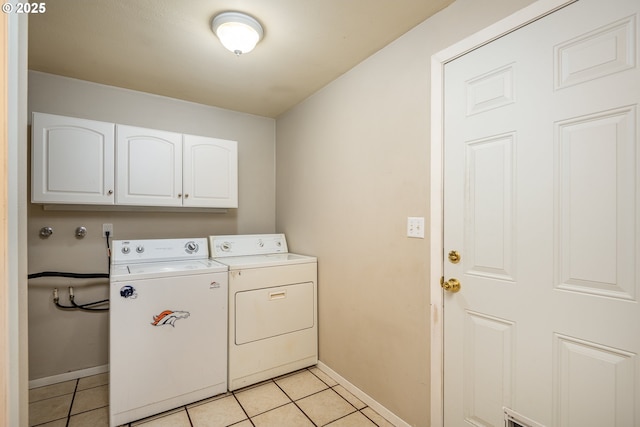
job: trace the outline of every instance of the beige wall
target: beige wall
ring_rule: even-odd
[[[451,6],[417,27],[282,116],[277,119],[277,230],[286,233],[291,251],[317,255],[319,264],[319,359],[412,426],[429,426],[430,387],[428,234],[425,240],[406,238],[407,216],[423,216],[429,225],[429,178],[430,56],[528,4],[533,0],[458,0]]]
[[[228,139],[238,141],[239,159],[239,208],[223,213],[204,213],[47,211],[40,205],[30,205],[28,212],[28,249],[29,273],[51,270],[77,272],[107,272],[106,242],[102,235],[102,223],[114,224],[114,239],[194,237],[205,237],[211,234],[270,233],[275,231],[275,120],[181,101],[37,72],[29,72],[29,113],[36,111]],[[67,287],[73,285],[78,303],[106,298],[108,289],[106,280],[80,280],[49,278],[29,280],[29,343],[30,379],[36,379],[108,364],[108,314],[58,310],[52,303],[52,288],[59,287],[61,294],[61,302],[67,304]],[[38,230],[44,226],[53,226],[54,234],[48,239],[39,238]],[[79,226],[85,226],[89,231],[85,239],[75,239],[74,230]]]

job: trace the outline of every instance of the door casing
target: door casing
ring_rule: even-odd
[[[444,117],[443,113],[444,91],[444,68],[445,64],[471,51],[572,3],[579,0],[539,0],[525,8],[455,44],[433,55],[431,59],[431,135],[430,158],[431,176],[430,189],[430,297],[431,364],[430,368],[431,384],[431,397],[430,408],[432,427],[444,427],[444,392],[444,339],[443,292],[440,286],[440,279],[443,275],[443,238],[444,234],[443,219],[443,171]]]

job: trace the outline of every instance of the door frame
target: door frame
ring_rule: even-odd
[[[444,249],[443,245],[444,233],[443,221],[444,171],[443,155],[444,135],[444,66],[449,62],[495,40],[578,0],[539,0],[486,28],[431,56],[431,91],[430,196],[430,257],[429,261],[430,273],[430,325],[431,363],[430,367],[431,385],[431,397],[430,408],[432,427],[444,427],[444,319],[443,292],[440,286],[440,279],[443,275]]]

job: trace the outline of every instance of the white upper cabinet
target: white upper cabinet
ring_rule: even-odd
[[[32,129],[32,189],[31,198],[32,202],[41,203],[114,204],[114,124],[75,118],[33,112]]]
[[[125,205],[162,206],[182,206],[182,134],[157,130],[121,125],[116,125],[117,146],[116,204]]]
[[[234,141],[190,135],[183,135],[183,205],[188,206],[237,208],[238,204],[237,155],[237,143]]]
[[[237,143],[233,141],[154,130],[122,125],[117,125],[116,129],[117,149],[117,170],[116,203],[126,205],[202,207],[233,208],[238,207],[237,170]]]
[[[237,142],[233,141],[96,121],[39,113],[34,113],[32,125],[32,202],[58,204],[142,206],[205,208],[238,208],[238,167]]]

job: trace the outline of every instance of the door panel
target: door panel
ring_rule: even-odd
[[[556,165],[556,179],[559,185],[556,212],[559,227],[557,240],[557,288],[592,294],[634,300],[635,296],[634,234],[628,232],[635,228],[635,184],[632,178],[637,168],[635,124],[636,107],[626,107],[571,119],[557,124]]]
[[[233,141],[214,138],[190,135],[184,135],[183,152],[183,178],[184,206],[205,207],[238,207],[238,177],[237,142]]]
[[[463,358],[463,369],[465,380],[465,385],[462,396],[467,405],[467,411],[466,418],[480,425],[500,425],[503,418],[501,412],[492,410],[496,404],[511,407],[511,388],[514,378],[513,365],[515,354],[515,324],[510,321],[489,316],[485,314],[466,311],[465,316],[464,334],[467,339],[465,352]]]
[[[632,426],[636,425],[634,413],[634,397],[636,393],[634,387],[637,365],[637,356],[631,353],[589,342],[557,334],[554,338],[554,389],[556,404],[554,425],[597,426]]]
[[[42,203],[114,204],[114,124],[83,119],[40,113],[34,113],[32,127],[32,202]]]
[[[514,134],[510,133],[468,142],[465,148],[466,192],[469,196],[464,214],[469,220],[464,244],[468,261],[466,273],[486,277],[499,278],[514,281],[515,268],[512,253],[515,241],[514,216],[515,200],[513,192],[515,188]]]
[[[116,203],[126,205],[171,206],[182,206],[182,134],[122,125],[117,125],[116,130],[117,146],[117,180]]]
[[[640,73],[638,69],[638,16],[640,5],[636,0],[609,1],[580,0],[445,65],[444,254],[458,250],[462,259],[457,265],[444,259],[445,280],[456,277],[461,283],[460,292],[444,294],[444,426],[504,426],[506,407],[511,418],[522,425],[568,426],[573,427],[628,426],[640,424],[640,313],[638,301],[640,156],[638,148],[637,105],[640,100]]]

